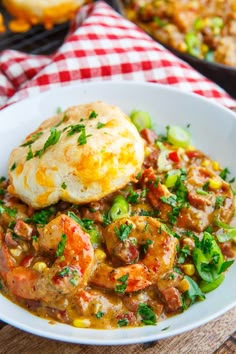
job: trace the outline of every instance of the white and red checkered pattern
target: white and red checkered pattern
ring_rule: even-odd
[[[87,81],[116,80],[126,80],[155,82],[174,86],[184,90],[197,93],[226,106],[232,108],[236,108],[236,102],[232,99],[220,88],[173,55],[167,50],[130,22],[122,17],[102,1],[84,7],[79,11],[76,19],[72,25],[70,33],[61,47],[53,56],[34,56],[10,50],[3,51],[0,56],[0,106],[34,95],[54,87]]]

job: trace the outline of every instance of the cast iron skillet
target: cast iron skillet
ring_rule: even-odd
[[[216,83],[227,91],[232,97],[236,98],[236,67],[232,67],[217,63],[208,62],[208,61],[194,57],[188,54],[180,52],[168,46],[164,45],[165,47],[177,56],[188,63],[198,71]],[[105,2],[107,2],[117,11],[123,16],[125,17],[124,10],[121,0],[109,0]]]

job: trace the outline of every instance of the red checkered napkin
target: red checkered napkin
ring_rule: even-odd
[[[88,81],[112,80],[117,81],[126,80],[155,82],[174,86],[187,91],[191,91],[209,98],[231,108],[236,107],[236,102],[227,95],[224,91],[166,50],[133,24],[118,14],[103,1],[83,7],[79,12],[72,26],[70,33],[59,50],[53,56],[34,56],[10,50],[2,52],[0,58],[0,106],[5,105],[55,87]]]

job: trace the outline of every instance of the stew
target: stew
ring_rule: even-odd
[[[192,145],[189,127],[167,126],[165,134],[158,134],[153,130],[150,116],[145,112],[136,111],[131,113],[131,118],[136,125],[145,144],[145,158],[142,168],[133,181],[128,183],[125,187],[91,203],[77,205],[63,201],[39,210],[34,209],[8,192],[9,179],[2,177],[0,183],[0,282],[2,295],[38,316],[82,328],[92,328],[105,329],[134,326],[153,325],[169,316],[181,313],[197,301],[205,299],[205,294],[217,288],[224,280],[226,269],[232,264],[235,253],[236,231],[235,225],[233,179],[229,180],[229,170],[207,156]]]
[[[223,1],[213,0],[202,0],[198,1],[192,0],[188,1],[184,0],[174,1],[176,0],[150,0],[146,1],[140,0],[123,0],[122,4],[124,8],[124,12],[128,19],[134,22],[141,27],[156,39],[165,45],[167,45],[178,51],[190,54],[198,58],[212,62],[216,62],[230,66],[236,66],[236,0],[230,0]]]

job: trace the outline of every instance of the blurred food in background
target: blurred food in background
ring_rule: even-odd
[[[43,24],[46,29],[50,29],[56,24],[62,23],[72,19],[75,15],[76,11],[83,5],[87,3],[92,2],[92,0],[22,0],[2,0],[2,3],[9,13],[14,17],[8,24],[9,29],[13,32],[25,32],[29,30],[33,25]],[[0,13],[0,32],[5,32],[5,27],[2,15]]]
[[[5,32],[6,28],[4,24],[4,19],[2,14],[0,12],[0,33]]]
[[[121,5],[125,16],[147,32],[158,41],[178,51],[189,54],[197,58],[230,66],[236,67],[236,0],[171,0],[121,0]]]

